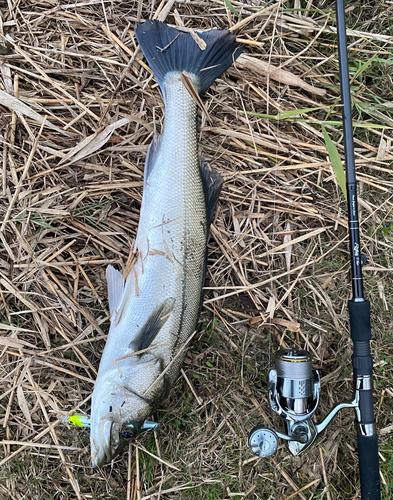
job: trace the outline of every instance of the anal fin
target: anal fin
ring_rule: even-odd
[[[157,161],[159,156],[162,139],[162,135],[159,135],[155,140],[154,138],[149,146],[145,162],[144,177],[144,189],[148,178],[154,167]]]

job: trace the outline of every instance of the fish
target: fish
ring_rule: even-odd
[[[134,251],[135,262],[125,281],[120,272],[109,265],[106,272],[111,323],[93,392],[90,427],[91,457],[93,466],[101,466],[111,461],[144,426],[145,422],[166,398],[180,371],[188,342],[195,331],[202,302],[202,290],[207,266],[207,244],[209,232],[223,180],[220,174],[198,157],[197,124],[197,101],[211,85],[236,59],[242,51],[242,46],[229,31],[213,30],[197,32],[195,42],[195,33],[180,31],[162,22],[149,20],[136,26],[135,35],[162,92],[165,108],[163,133],[152,141],[148,150],[145,165],[142,203]]]

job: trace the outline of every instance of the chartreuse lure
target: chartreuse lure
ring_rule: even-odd
[[[90,428],[90,424],[91,420],[88,415],[73,415],[71,416],[63,416],[59,417],[60,421],[65,424],[69,424],[84,428]],[[154,429],[160,425],[156,422],[146,420],[142,426],[141,430],[147,430]]]

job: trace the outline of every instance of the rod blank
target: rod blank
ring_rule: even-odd
[[[348,305],[350,316],[351,337],[354,345],[352,360],[355,389],[359,394],[359,406],[356,411],[358,431],[358,446],[359,468],[362,500],[380,500],[381,496],[380,490],[378,444],[378,438],[376,434],[372,390],[372,375],[373,363],[370,350],[371,331],[370,312],[370,302],[364,299],[363,290],[362,264],[360,248],[359,222],[353,136],[351,100],[347,50],[344,0],[336,0],[336,12],[342,109],[345,155],[346,183],[348,203],[348,223],[349,229],[353,296]]]

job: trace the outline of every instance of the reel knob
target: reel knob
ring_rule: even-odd
[[[251,450],[254,454],[262,458],[268,457],[274,454],[278,447],[278,437],[275,431],[270,427],[264,424],[260,424],[252,429],[250,433],[248,443]]]

